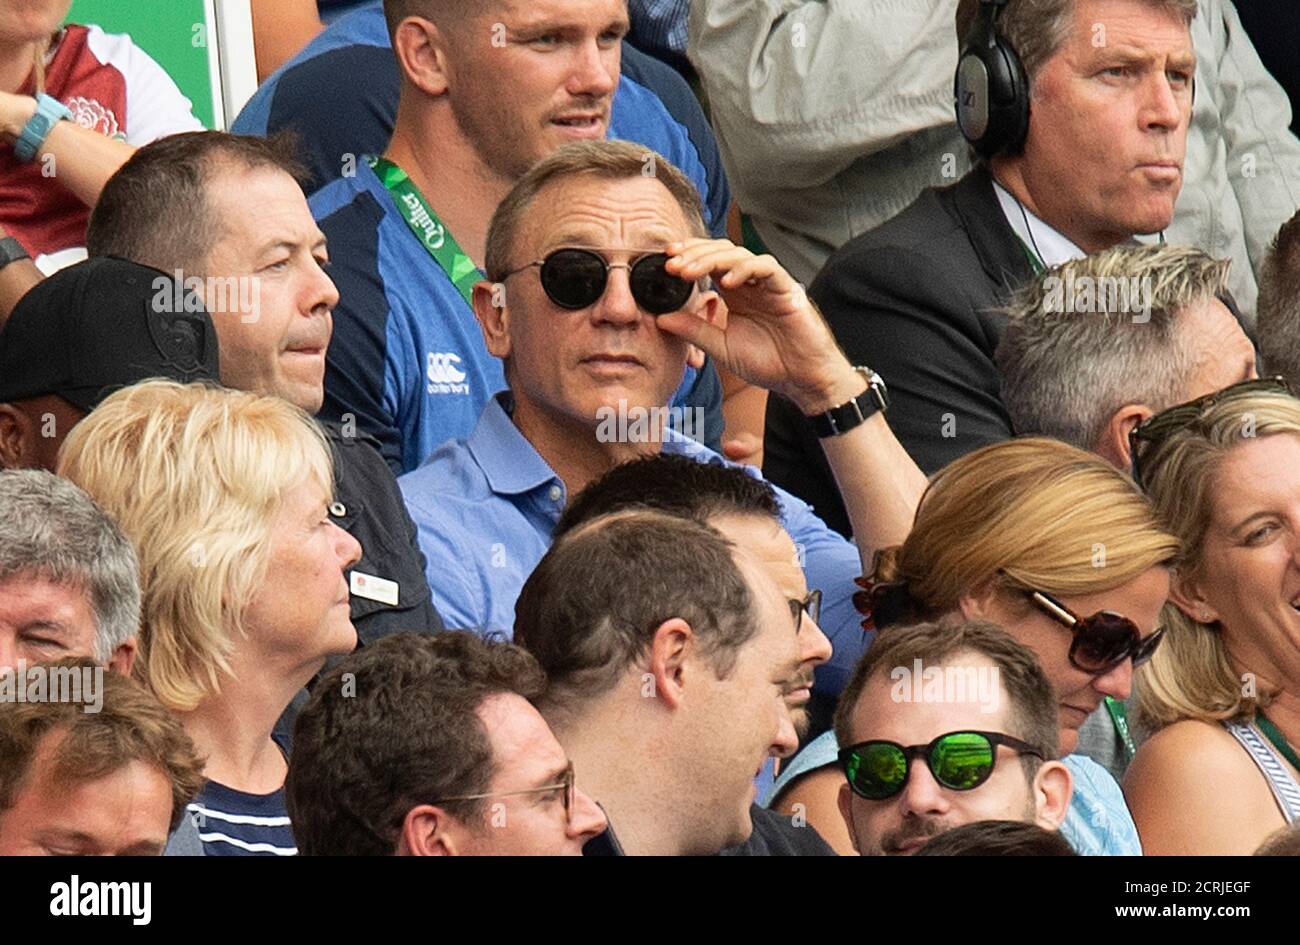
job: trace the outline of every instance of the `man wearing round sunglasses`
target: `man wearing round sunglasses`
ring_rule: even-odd
[[[570,141],[610,138],[629,140],[670,157],[687,171],[705,201],[710,232],[724,236],[729,198],[715,141],[698,103],[681,77],[622,41],[628,29],[627,0],[384,0],[376,0],[335,26],[251,102],[236,127],[256,134],[290,125],[307,140],[307,156],[322,186],[311,198],[312,209],[330,243],[340,298],[326,365],[324,417],[354,425],[380,442],[382,454],[397,475],[414,469],[443,441],[468,434],[487,400],[504,386],[500,364],[484,347],[470,304],[471,288],[482,276],[487,228],[494,208],[531,165]],[[717,447],[723,433],[722,388],[718,372],[702,362],[691,367],[663,403],[703,409],[707,426],[690,433]],[[735,450],[756,449],[762,428],[733,444]]]
[[[1071,773],[1058,758],[1057,710],[1053,689],[1032,653],[992,623],[951,619],[942,622],[891,629],[867,652],[844,691],[835,719],[839,765],[844,778],[837,800],[853,844],[861,855],[911,855],[935,836],[951,828],[983,820],[1017,820],[1055,831],[1065,819],[1072,791]]]
[[[567,498],[621,462],[665,451],[703,462],[721,462],[719,455],[666,428],[660,412],[701,350],[748,383],[784,392],[825,425],[824,451],[842,481],[860,541],[856,548],[830,529],[803,503],[777,490],[783,523],[799,552],[807,585],[823,591],[821,626],[835,648],[831,659],[818,673],[817,690],[836,694],[866,642],[852,608],[853,581],[877,547],[905,536],[926,481],[890,432],[882,412],[888,401],[882,381],[868,369],[852,367],[797,283],[769,257],[757,257],[727,241],[704,239],[697,194],[684,176],[664,159],[624,141],[572,143],[531,168],[498,209],[489,232],[486,256],[488,279],[474,288],[474,303],[489,350],[503,360],[510,391],[488,402],[469,440],[446,444],[399,482],[417,527],[436,604],[449,624],[510,632],[518,589],[547,548]]]

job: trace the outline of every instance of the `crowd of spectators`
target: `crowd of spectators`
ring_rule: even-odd
[[[0,0],[0,855],[1093,855],[1294,853],[1300,806],[1300,155],[1288,98],[1245,32],[1260,10],[1231,0],[949,0],[928,4],[721,0],[254,0],[257,90],[227,131],[202,129],[178,83],[130,36],[67,21],[71,0]]]

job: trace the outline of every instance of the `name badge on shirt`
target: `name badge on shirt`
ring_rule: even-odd
[[[387,604],[391,606],[397,606],[399,602],[399,586],[396,582],[353,570],[350,576],[350,591],[353,595]]]

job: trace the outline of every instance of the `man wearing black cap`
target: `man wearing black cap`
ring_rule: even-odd
[[[213,325],[200,300],[164,272],[117,258],[89,259],[58,272],[34,286],[22,297],[0,334],[0,468],[54,468],[59,447],[71,428],[111,392],[150,377],[165,377],[182,381],[219,380],[218,347]],[[162,294],[182,304],[155,305]]]

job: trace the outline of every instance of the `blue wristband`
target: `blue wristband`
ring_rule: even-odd
[[[43,93],[36,95],[37,107],[36,112],[24,127],[14,146],[15,157],[21,163],[29,163],[33,160],[57,122],[71,118],[71,111],[56,99]]]

